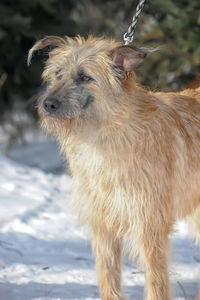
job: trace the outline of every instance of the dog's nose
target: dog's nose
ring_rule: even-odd
[[[52,113],[56,112],[60,106],[61,103],[54,97],[49,97],[45,99],[43,103],[44,108],[47,112]]]

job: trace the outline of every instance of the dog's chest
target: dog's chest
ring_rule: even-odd
[[[137,164],[134,159],[133,153],[127,153],[123,158],[121,154],[116,158],[114,154],[100,151],[95,147],[87,144],[83,144],[70,149],[68,157],[74,183],[74,187],[81,195],[86,194],[94,199],[101,197],[115,199],[121,197],[120,198],[133,196],[138,180],[137,178],[139,174]]]
[[[110,172],[111,166],[110,162],[108,162],[107,158],[94,147],[90,146],[92,145],[82,144],[84,145],[80,145],[72,150],[69,156],[69,162],[73,177],[77,178],[81,181],[85,179],[86,180],[88,180],[88,185],[90,180],[99,180],[103,179],[101,178],[107,176],[110,177]]]
[[[84,145],[76,148],[70,156],[69,161],[73,179],[73,190],[72,203],[76,214],[78,214],[81,223],[97,223],[101,220],[105,221],[109,227],[118,226],[119,220],[125,224],[127,219],[126,207],[129,206],[128,202],[130,202],[130,190],[133,191],[133,186],[129,189],[128,185],[130,182],[124,177],[128,173],[124,171],[124,176],[121,176],[119,170],[119,160],[117,165],[114,163],[112,158],[106,157],[95,148]],[[123,216],[121,214],[123,205],[125,206]]]

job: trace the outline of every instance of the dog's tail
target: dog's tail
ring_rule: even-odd
[[[193,80],[188,83],[187,88],[192,89],[196,89],[200,87],[200,75],[197,75]]]
[[[185,89],[179,93],[182,95],[186,95],[185,96],[196,98],[200,103],[200,76],[196,76],[194,80],[190,81],[191,82],[187,84],[186,89]]]

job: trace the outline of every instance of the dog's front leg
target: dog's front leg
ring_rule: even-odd
[[[149,300],[170,300],[170,290],[167,261],[168,243],[168,238],[167,234],[161,234],[153,240],[148,238],[148,236],[145,237],[142,244],[144,258],[146,265],[146,294],[147,292],[146,299]]]
[[[96,256],[96,263],[98,271],[99,283],[100,291],[101,295],[101,299],[106,300],[119,300],[123,299],[121,292],[121,269],[122,247],[122,243],[121,239],[120,239],[115,236],[115,232],[109,231],[104,227],[99,227],[97,228],[93,228],[93,234],[92,243],[94,252]]]

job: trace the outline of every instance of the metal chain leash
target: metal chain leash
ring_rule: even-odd
[[[134,37],[134,35],[137,23],[140,15],[144,7],[146,0],[141,0],[138,5],[136,9],[135,17],[134,15],[132,21],[132,22],[126,33],[124,34],[123,38],[125,42],[125,45],[127,45],[131,42],[133,41]]]

